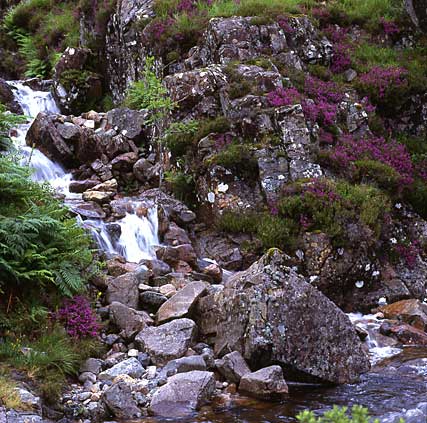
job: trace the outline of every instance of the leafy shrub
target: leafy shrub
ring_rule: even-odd
[[[6,110],[5,106],[0,103],[0,151],[8,150],[8,149],[12,148],[12,144],[9,137],[9,133],[10,129],[17,125],[26,121],[26,118],[22,116],[18,116],[10,113]]]
[[[365,407],[354,405],[349,414],[348,408],[335,406],[330,410],[324,412],[322,416],[316,417],[312,411],[305,410],[297,415],[297,419],[299,423],[379,423],[379,419],[372,420],[369,416],[368,411]],[[404,423],[402,418],[399,423]]]
[[[165,117],[175,106],[171,99],[168,96],[167,90],[162,84],[161,80],[157,76],[154,67],[154,57],[147,57],[145,63],[144,69],[141,80],[134,83],[128,90],[124,103],[128,107],[134,109],[145,109],[154,113],[150,119],[151,123]]]
[[[185,202],[189,207],[193,207],[196,202],[195,195],[195,185],[194,180],[191,174],[187,174],[179,171],[170,171],[165,173],[165,180],[176,197],[181,201]]]
[[[5,407],[11,409],[20,410],[24,410],[28,409],[28,405],[23,403],[19,394],[17,390],[17,384],[7,375],[0,374],[0,403]]]
[[[395,169],[388,165],[374,160],[358,160],[354,162],[354,164],[356,171],[356,177],[359,182],[365,183],[374,182],[380,188],[393,193],[398,190],[401,179],[400,174]]]
[[[192,145],[194,141],[194,136],[198,129],[199,121],[191,120],[187,122],[174,122],[166,129],[165,134],[165,141],[166,145],[171,152],[172,156],[177,157],[183,156]]]
[[[9,157],[0,157],[0,270],[2,274],[0,289],[15,290],[19,285],[19,292],[23,294],[32,290],[58,291],[63,294],[68,295],[84,290],[84,281],[80,273],[92,263],[89,237],[77,224],[74,218],[69,217],[68,212],[54,196],[47,186],[42,186],[30,180],[30,170],[19,165]]]

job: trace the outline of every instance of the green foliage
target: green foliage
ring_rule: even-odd
[[[147,57],[145,63],[144,69],[141,80],[134,83],[129,89],[125,98],[124,105],[133,109],[145,109],[154,112],[149,121],[154,122],[167,116],[167,114],[173,110],[176,105],[172,101],[168,96],[168,93],[166,89],[162,84],[161,79],[157,77],[154,66],[155,66],[154,57]]]
[[[26,63],[26,69],[25,76],[30,77],[38,77],[45,78],[49,76],[58,58],[58,52],[68,47],[77,47],[79,40],[79,22],[73,14],[73,3],[65,1],[45,0],[25,0],[9,10],[4,19],[3,25],[11,36],[17,42],[20,52]]]
[[[9,157],[0,157],[0,268],[1,274],[0,289],[12,289],[19,286],[21,292],[33,289],[44,290],[56,290],[65,295],[70,295],[82,291],[85,285],[80,271],[88,268],[92,261],[89,236],[77,225],[76,220],[68,216],[68,212],[53,195],[49,188],[30,181],[30,170],[19,165]]]
[[[380,188],[393,193],[396,191],[400,184],[401,176],[396,170],[386,164],[373,160],[359,160],[354,163],[356,171],[356,177],[360,182],[365,183],[373,182]]]
[[[362,25],[369,29],[377,28],[381,18],[392,20],[400,18],[403,12],[402,3],[400,0],[332,0],[327,6],[331,14],[339,18],[341,22],[337,22],[338,24],[343,25],[343,21],[342,17],[344,16],[348,19],[347,24],[355,24]]]
[[[17,125],[26,121],[26,117],[15,115],[11,113],[6,110],[5,106],[0,103],[0,152],[11,148],[12,144],[9,137],[9,133],[10,129]]]
[[[0,345],[0,359],[3,363],[25,372],[28,376],[36,381],[43,397],[49,401],[55,401],[59,395],[68,375],[75,375],[78,370],[80,362],[96,352],[100,352],[100,347],[98,341],[94,340],[87,341],[82,341],[68,337],[63,329],[55,327],[51,329],[44,328],[44,332],[39,337],[32,339],[26,337],[13,340],[8,339]]]
[[[208,160],[212,163],[226,168],[230,170],[235,174],[245,179],[252,180],[258,176],[258,164],[256,159],[253,155],[249,146],[244,144],[239,144],[235,142],[230,144],[211,158]]]
[[[195,205],[195,185],[193,177],[191,174],[187,174],[183,172],[175,170],[170,170],[172,171],[165,172],[165,181],[169,186],[175,197],[182,201],[191,207]]]
[[[409,189],[405,194],[405,199],[414,209],[419,215],[425,219],[427,218],[427,186],[426,182],[420,179],[416,179],[410,191]]]
[[[174,122],[166,129],[165,134],[165,141],[166,145],[169,149],[172,155],[176,158],[183,156],[192,145],[194,141],[194,136],[197,132],[199,124],[199,121],[191,120],[186,122]]]
[[[17,385],[15,381],[10,378],[8,374],[0,374],[0,404],[5,407],[9,409],[21,410],[25,410],[29,408],[28,405],[24,405],[17,390]]]
[[[379,423],[379,419],[373,419],[369,417],[368,409],[362,406],[354,405],[349,412],[347,407],[341,407],[335,406],[330,410],[324,412],[322,416],[317,416],[311,411],[306,410],[297,414],[297,419],[299,423]],[[405,423],[403,419],[399,419],[399,423]]]
[[[344,245],[347,241],[347,227],[349,223],[365,226],[371,229],[377,238],[380,234],[381,228],[385,214],[390,210],[390,200],[378,189],[368,185],[353,185],[344,181],[336,182],[326,179],[305,182],[301,181],[287,187],[287,194],[279,202],[279,216],[288,220],[293,221],[295,225],[301,224],[305,230],[324,232],[329,235],[335,245]]]

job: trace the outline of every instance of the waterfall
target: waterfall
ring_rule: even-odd
[[[89,230],[100,249],[110,256],[118,254],[123,256],[127,261],[138,262],[143,259],[150,259],[156,257],[152,246],[159,245],[157,209],[154,205],[141,214],[141,202],[131,200],[129,210],[123,218],[113,223],[107,223],[99,219],[93,219],[83,220],[79,215],[77,218],[78,222]],[[41,152],[26,145],[25,139],[27,132],[38,113],[59,114],[60,112],[50,92],[34,90],[22,81],[7,81],[13,90],[15,98],[30,121],[15,128],[11,137],[22,156],[21,163],[33,168],[32,179],[39,182],[49,182],[56,191],[64,195],[68,199],[81,199],[81,194],[74,194],[69,192],[69,184],[72,179],[71,174],[66,172],[59,164],[52,161]],[[119,229],[119,236],[115,236],[113,232],[109,230],[109,225],[117,225]]]

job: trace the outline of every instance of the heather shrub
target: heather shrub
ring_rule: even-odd
[[[375,160],[363,159],[365,160],[358,160],[354,162],[355,172],[354,176],[357,181],[363,183],[374,183],[380,188],[390,192],[390,193],[394,193],[398,190],[401,179],[400,174],[390,166]]]
[[[166,172],[165,173],[165,181],[170,190],[172,191],[175,197],[182,201],[191,208],[196,204],[195,191],[195,182],[193,176],[178,170],[171,170]]]
[[[361,95],[368,97],[373,104],[379,107],[379,110],[386,115],[391,115],[395,113],[397,109],[403,105],[407,99],[408,89],[408,78],[407,80],[408,71],[401,67],[384,67],[376,66],[360,76],[357,82],[357,88]]]
[[[382,192],[375,188],[367,185],[353,185],[344,181],[335,182],[327,179],[319,179],[303,182],[298,182],[286,187],[283,195],[279,202],[279,217],[292,220],[300,225],[301,229],[305,231],[320,231],[328,234],[335,245],[342,245],[346,243],[347,225],[351,223],[366,226],[372,230],[377,237],[379,235],[386,211],[390,209],[389,200]]]
[[[63,304],[53,315],[53,319],[62,325],[70,337],[77,338],[96,337],[100,328],[95,315],[91,308],[89,301],[84,296],[76,296],[70,299],[66,299]]]
[[[412,185],[410,190],[405,191],[404,199],[408,202],[421,217],[427,218],[427,186],[426,182],[420,179],[416,179]]]

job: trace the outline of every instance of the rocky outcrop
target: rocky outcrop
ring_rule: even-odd
[[[400,301],[384,306],[379,309],[383,314],[385,318],[390,319],[398,319],[398,320],[409,324],[422,331],[427,331],[427,304],[415,299],[409,299]]]
[[[244,359],[240,353],[236,351],[225,355],[222,358],[215,361],[215,364],[218,370],[225,379],[230,382],[238,384],[243,376],[251,372]]]
[[[100,75],[84,70],[92,54],[89,49],[79,48],[69,48],[65,50],[56,66],[53,81],[53,95],[62,113],[69,114],[79,115],[94,108],[102,96],[102,81]]]
[[[12,88],[7,84],[5,80],[1,79],[0,80],[0,103],[4,105],[6,109],[16,114],[23,114],[23,111],[21,107],[17,101],[15,100]]]
[[[215,389],[215,381],[212,372],[200,371],[195,370],[185,373],[178,374],[170,377],[166,385],[162,386],[159,390],[155,392],[151,401],[150,408],[151,413],[158,416],[178,418],[188,415],[197,410],[209,400],[213,396]]]
[[[138,23],[154,15],[152,8],[153,0],[140,0],[136,1],[126,0],[117,0],[116,10],[109,22],[107,31],[106,44],[106,51],[107,71],[109,87],[113,95],[113,99],[117,104],[122,101],[130,83],[137,80],[143,69],[145,61],[146,51],[137,41],[141,36],[141,30],[138,29]]]
[[[230,278],[225,284],[225,288],[214,297],[217,306],[213,309],[217,327],[215,350],[218,354],[234,351],[239,351],[252,367],[262,367],[275,363],[282,364],[286,375],[288,371],[295,371],[310,377],[334,383],[347,383],[357,381],[360,374],[369,370],[370,366],[358,337],[347,316],[322,294],[293,270],[285,265],[286,258],[276,250],[272,250],[251,266],[247,271],[238,273]],[[201,317],[202,321],[210,316]]]

